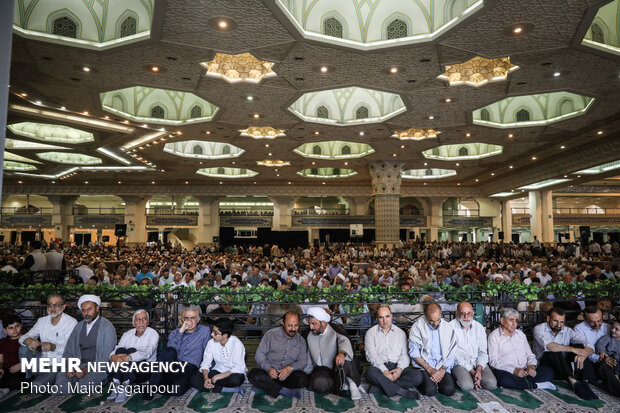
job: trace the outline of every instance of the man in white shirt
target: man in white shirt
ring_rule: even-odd
[[[51,246],[50,251],[45,254],[46,264],[46,269],[49,271],[60,271],[65,270],[66,266],[64,255],[60,250],[59,244],[53,243]]]
[[[211,335],[212,339],[207,344],[204,351],[200,370],[193,375],[191,381],[191,386],[202,392],[212,391],[217,393],[228,390],[233,391],[242,385],[245,380],[246,367],[245,360],[245,349],[243,344],[236,336],[232,335],[234,324],[232,320],[223,318],[218,318],[215,323]]]
[[[143,309],[139,309],[134,313],[132,321],[134,328],[124,333],[117,345],[110,356],[110,361],[114,363],[125,362],[130,362],[135,364],[151,362],[156,360],[159,335],[155,330],[149,327],[149,316],[147,311]],[[111,391],[107,400],[122,403],[127,400],[128,394],[123,388],[131,383],[141,383],[149,379],[150,373],[145,373],[123,372],[117,371],[109,375],[115,385],[110,387]]]
[[[455,365],[452,370],[452,374],[459,388],[463,391],[468,392],[482,388],[489,390],[494,390],[497,386],[497,381],[488,365],[487,340],[485,328],[478,322],[474,318],[474,311],[472,305],[466,302],[461,302],[457,307],[456,318],[450,322],[455,332],[458,347],[455,361]]]
[[[59,361],[62,357],[66,343],[77,322],[74,318],[64,313],[66,306],[64,300],[61,296],[55,294],[48,297],[47,302],[47,311],[48,315],[40,318],[29,332],[19,338],[20,348],[19,353],[21,358],[31,359],[32,358],[53,358]],[[38,373],[33,383],[39,385],[50,384],[54,384],[57,373]],[[27,378],[30,377],[27,372]]]
[[[389,398],[397,395],[413,399],[419,399],[420,395],[415,388],[422,383],[422,376],[420,372],[409,367],[410,361],[407,351],[407,337],[403,330],[392,324],[392,312],[388,306],[380,306],[377,311],[377,320],[378,324],[367,330],[365,337],[365,353],[370,365],[366,371],[366,376],[369,383],[380,388]]]
[[[547,322],[537,325],[533,332],[533,349],[541,365],[545,365],[552,368],[556,379],[567,380],[577,395],[585,400],[598,399],[597,395],[592,392],[586,379],[594,374],[592,362],[587,358],[595,352],[593,346],[589,344],[584,337],[570,328],[564,325],[566,316],[563,309],[555,307],[548,311]]]
[[[583,311],[584,321],[576,325],[574,331],[582,335],[590,346],[594,347],[600,338],[610,335],[610,328],[608,324],[603,322],[603,319],[601,310],[595,306],[585,307]],[[589,356],[589,360],[593,363],[597,363],[599,360],[599,355],[595,352]]]
[[[89,261],[85,259],[81,261],[81,265],[77,268],[78,274],[84,284],[86,284],[89,279],[94,276],[94,272],[92,270],[89,266]]]

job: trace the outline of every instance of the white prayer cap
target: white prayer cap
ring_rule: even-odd
[[[92,302],[99,306],[101,305],[101,300],[98,296],[90,294],[86,294],[86,295],[81,296],[79,300],[78,301],[78,308],[82,309],[81,308],[81,305],[85,302]]]
[[[330,322],[330,316],[323,308],[316,306],[314,307],[310,307],[308,310],[308,315],[320,321],[329,322]]]

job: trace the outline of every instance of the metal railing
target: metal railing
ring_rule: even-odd
[[[554,208],[552,213],[559,215],[600,215],[620,215],[620,208]],[[530,214],[530,208],[512,208],[512,214]]]
[[[0,207],[0,214],[5,215],[31,215],[52,214],[52,207],[35,207],[29,206],[31,207]]]
[[[460,210],[447,209],[443,209],[442,211],[442,215],[445,216],[468,216],[477,217],[480,215],[478,209]]]
[[[305,216],[328,215],[349,215],[349,210],[344,208],[328,208],[312,207],[307,208],[293,208],[291,212],[294,216],[304,215]]]
[[[87,208],[73,207],[72,211],[73,215],[125,215],[125,208],[123,207],[104,208],[98,207],[100,208]]]

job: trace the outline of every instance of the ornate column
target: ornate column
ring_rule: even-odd
[[[126,244],[129,246],[142,246],[147,242],[146,219],[146,206],[149,196],[143,196],[123,195],[122,198],[125,203],[125,224],[127,224],[127,240]]]
[[[219,237],[220,232],[220,228],[219,205],[221,198],[217,197],[200,196],[196,197],[200,203],[198,221],[198,227],[195,232],[190,229],[190,233],[194,233],[196,244],[202,246],[210,246],[214,244],[213,237]]]
[[[401,179],[404,162],[398,161],[377,161],[369,164],[369,169],[372,181],[373,191],[375,202],[375,240],[378,248],[387,248],[391,249],[400,246],[400,236],[399,232],[400,226],[399,206]]]
[[[541,199],[540,192],[536,191],[530,191],[529,194],[530,223],[530,228],[531,236],[530,241],[534,241],[534,236],[536,236],[538,240],[542,242],[542,227],[541,229],[542,216]]]
[[[55,237],[60,238],[63,242],[68,243],[70,239],[70,227],[73,223],[73,218],[72,209],[74,202],[80,197],[76,195],[51,195],[47,197],[52,205],[52,224],[55,230]]]
[[[553,242],[554,240],[553,208],[552,199],[552,191],[548,190],[546,191],[540,191],[541,199],[541,219],[542,237],[541,242]]]

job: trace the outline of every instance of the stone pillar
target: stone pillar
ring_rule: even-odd
[[[552,191],[549,190],[545,191],[540,191],[541,197],[541,215],[542,219],[541,223],[542,233],[542,237],[541,241],[546,243],[554,241],[554,233],[553,214]]]
[[[0,152],[0,164],[4,164],[4,153],[6,133],[7,116],[7,112],[9,96],[9,91],[7,87],[10,82],[11,51],[12,45],[12,31],[15,1],[2,1],[0,4],[0,48],[2,59],[0,59]],[[0,170],[0,189],[2,186],[3,170]]]
[[[146,206],[149,196],[143,196],[123,195],[122,198],[125,203],[125,224],[127,224],[127,236],[126,245],[132,247],[145,245],[147,241],[147,236],[146,225],[147,221],[146,216]]]
[[[80,196],[66,195],[54,195],[47,197],[52,205],[52,224],[55,230],[55,237],[60,239],[68,245],[70,238],[70,227],[73,223],[73,216],[72,209],[73,205]]]
[[[375,240],[378,248],[387,248],[392,249],[400,246],[400,218],[399,209],[401,178],[404,162],[398,161],[379,161],[370,163],[369,168],[370,174],[372,179],[373,193],[375,197]]]
[[[104,231],[100,228],[99,227],[96,231],[96,242],[99,242],[97,243],[102,244],[102,231]]]
[[[542,242],[542,230],[541,226],[542,216],[541,199],[540,192],[536,191],[530,191],[529,194],[530,221],[530,227],[531,237],[530,241],[534,241],[534,236],[536,236],[538,240]]]
[[[291,197],[269,197],[274,203],[274,209],[272,227],[272,231],[284,231],[289,230],[292,226],[292,210],[294,207],[294,199]]]
[[[429,234],[430,238],[426,240],[430,242],[438,241],[439,238],[438,233],[438,227],[443,224],[442,219],[442,208],[445,198],[440,198],[432,197],[428,199],[430,204],[430,215],[428,217]]]
[[[501,208],[502,206],[502,224],[501,226],[504,233],[504,242],[510,243],[512,239],[512,210],[510,205],[510,201],[502,201]]]
[[[212,197],[205,196],[201,197],[196,197],[200,203],[198,221],[198,227],[196,231],[189,230],[193,233],[195,238],[195,243],[200,246],[211,246],[214,244],[213,237],[219,237],[220,231],[220,226],[219,205],[221,198],[217,197]]]

